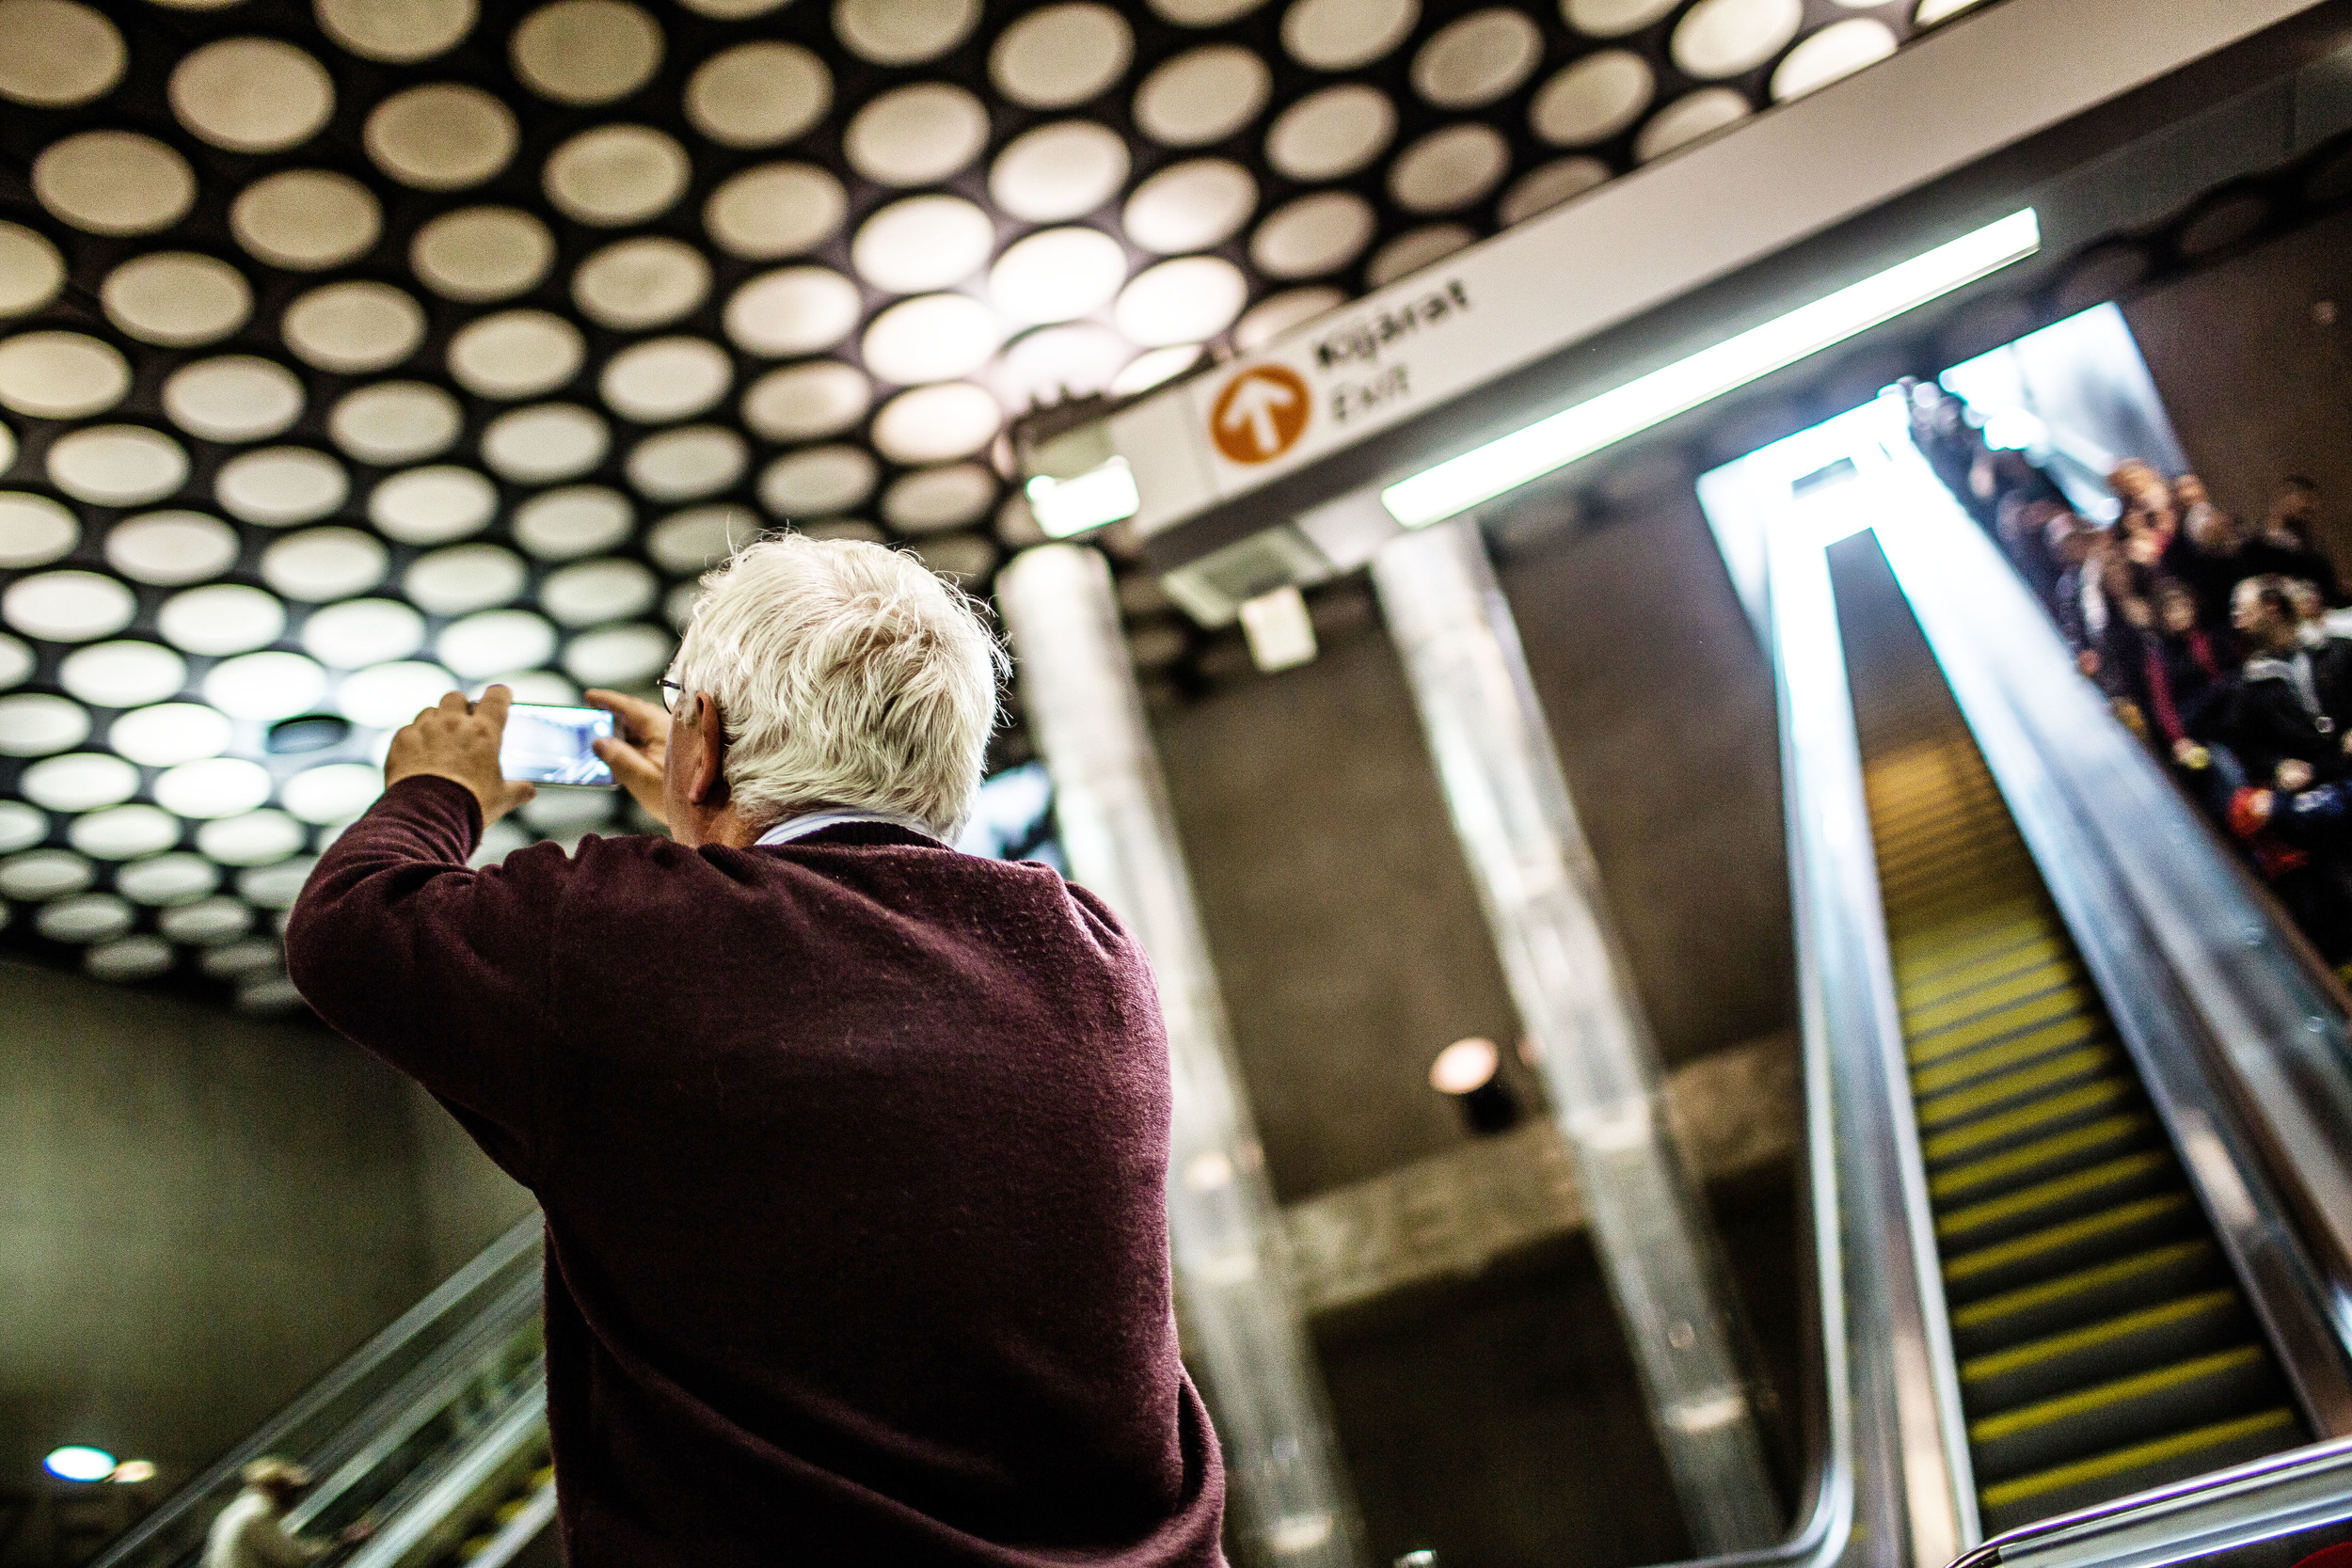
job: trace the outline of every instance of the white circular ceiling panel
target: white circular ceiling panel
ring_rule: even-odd
[[[864,418],[873,401],[869,379],[855,368],[836,360],[816,360],[772,371],[748,388],[739,406],[743,420],[756,435],[774,441],[803,441],[824,438],[850,429]]]
[[[153,232],[177,223],[194,204],[197,189],[193,171],[179,151],[151,137],[128,131],[94,130],[72,135],[48,147],[32,163],[32,184],[35,195],[56,217],[95,234],[117,236]]]
[[[38,309],[55,296],[66,279],[65,263],[56,246],[38,231],[14,223],[0,221],[0,315],[19,315]]]
[[[1698,0],[1675,26],[1670,46],[1671,58],[1677,69],[1695,80],[1712,80],[1741,74],[1765,63],[1788,44],[1803,23],[1803,0]]]
[[[357,259],[374,246],[382,230],[381,206],[366,186],[345,175],[326,170],[293,169],[268,175],[246,186],[230,206],[230,225],[232,235],[248,253],[272,265],[301,271],[327,270]]]
[[[697,574],[724,561],[737,549],[762,537],[767,526],[757,515],[741,506],[713,505],[691,508],[670,515],[655,527],[647,540],[648,552],[663,570],[680,576]]]
[[[1780,103],[1800,97],[1894,55],[1899,43],[1890,26],[1875,18],[1850,18],[1819,29],[1795,46],[1773,71],[1771,86],[1772,98]]]
[[[444,544],[481,531],[494,517],[499,500],[496,487],[485,475],[457,465],[435,465],[396,473],[378,483],[368,499],[368,516],[387,536],[399,543],[421,546]]]
[[[789,520],[834,515],[860,505],[873,491],[880,472],[871,455],[859,447],[836,445],[807,448],[779,458],[765,470],[759,482],[760,499],[775,515]]]
[[[702,218],[711,240],[726,251],[748,260],[768,260],[804,253],[826,241],[839,229],[848,210],[848,197],[838,179],[816,166],[790,161],[755,166],[723,181],[707,200]]]
[[[1345,302],[1346,295],[1337,288],[1317,285],[1288,290],[1263,299],[1250,307],[1233,325],[1234,345],[1244,353],[1253,353],[1285,333],[1321,316]]]
[[[702,252],[681,241],[664,236],[638,236],[609,245],[582,261],[573,274],[571,291],[574,303],[596,324],[618,330],[638,330],[665,325],[695,309],[708,294],[711,279],[710,264]]]
[[[456,440],[464,417],[454,398],[442,388],[423,382],[393,381],[358,388],[338,401],[328,415],[328,434],[340,448],[358,461],[386,467],[416,462],[441,452]]]
[[[285,628],[285,607],[270,593],[239,584],[216,584],[184,591],[166,600],[157,614],[157,628],[167,642],[186,653],[216,657],[248,652],[276,641]]]
[[[492,420],[480,437],[483,460],[502,478],[520,484],[548,484],[586,472],[601,462],[610,447],[610,432],[604,420],[593,411],[576,404],[560,403],[534,405],[508,412]]]
[[[416,232],[409,248],[410,264],[419,279],[441,296],[463,303],[477,303],[505,298],[535,287],[547,275],[555,256],[555,241],[541,220],[518,209],[501,206],[475,206],[445,213],[428,221]]]
[[[441,82],[409,88],[385,99],[370,114],[363,127],[363,142],[370,158],[391,179],[420,189],[440,191],[468,188],[488,180],[507,166],[520,143],[519,126],[512,110],[501,100],[477,87]]]
[[[878,507],[883,521],[901,531],[921,534],[966,525],[985,515],[996,499],[998,487],[994,474],[982,464],[961,463],[914,470],[893,482],[883,492]]]
[[[1449,256],[1473,243],[1478,236],[1467,227],[1454,223],[1438,223],[1406,231],[1378,247],[1366,265],[1366,284],[1378,289]]]
[[[877,380],[905,386],[957,379],[979,369],[998,348],[1002,331],[995,314],[985,305],[961,293],[936,293],[904,301],[879,313],[867,327],[860,343],[861,356]]]
[[[36,418],[64,420],[86,418],[117,405],[130,390],[131,374],[128,361],[111,344],[77,332],[53,330],[24,333],[0,341],[0,404],[12,411]]]
[[[407,358],[422,341],[427,325],[423,310],[410,294],[389,284],[371,280],[351,280],[323,285],[290,303],[280,323],[280,335],[293,353],[315,368],[345,375],[385,370]]]
[[[1524,12],[1504,7],[1490,7],[1453,20],[1428,38],[1414,56],[1409,76],[1416,94],[1440,109],[1464,110],[1485,106],[1516,91],[1540,61],[1544,47],[1541,30]]]
[[[69,495],[96,505],[131,506],[158,500],[179,489],[188,475],[189,464],[185,450],[170,437],[142,426],[108,425],[78,428],[54,441],[45,457],[50,480]]]
[[[520,309],[480,318],[459,330],[450,341],[447,356],[450,372],[467,389],[485,398],[510,400],[539,396],[573,379],[585,359],[586,346],[579,329],[564,318],[544,310]]]
[[[191,347],[213,341],[236,331],[250,316],[253,300],[250,287],[238,269],[215,258],[193,252],[156,252],[132,259],[112,269],[100,288],[100,302],[109,321],[126,335],[164,347]]]
[[[870,284],[890,293],[913,294],[945,288],[968,278],[986,265],[995,242],[995,225],[979,206],[963,198],[944,194],[913,197],[884,206],[860,225],[850,248],[851,266]]]
[[[113,578],[80,570],[59,570],[20,578],[0,595],[0,616],[14,629],[29,637],[55,642],[82,642],[106,637],[127,626],[137,611],[136,596]]]
[[[18,568],[40,565],[71,552],[80,540],[80,525],[73,512],[52,499],[30,492],[0,491],[0,567]]]
[[[1014,103],[1032,109],[1066,108],[1101,95],[1123,75],[1134,55],[1134,31],[1114,8],[1089,0],[1066,0],[1026,12],[999,34],[989,56],[989,73],[996,87]]]
[[[768,40],[740,44],[712,55],[694,71],[687,85],[683,101],[687,118],[703,135],[723,145],[740,148],[770,147],[800,136],[822,119],[832,105],[832,76],[819,57],[795,43]]]
[[[165,411],[176,425],[199,439],[243,443],[278,435],[292,425],[302,414],[306,399],[299,378],[280,364],[251,355],[230,355],[187,363],[166,379],[161,392]]]
[[[1406,40],[1420,18],[1419,0],[1292,0],[1281,20],[1280,36],[1284,49],[1302,65],[1322,71],[1351,71],[1389,55]]]
[[[545,492],[517,507],[512,526],[516,540],[528,552],[541,560],[568,560],[610,550],[625,543],[634,524],[634,509],[626,496],[600,485],[575,485]]]
[[[664,42],[662,29],[646,12],[625,0],[553,0],[530,13],[510,36],[509,57],[516,77],[536,95],[572,107],[611,103],[632,94],[650,80],[661,61]]]
[[[1098,210],[1115,196],[1128,174],[1130,161],[1125,143],[1115,132],[1089,120],[1069,120],[1039,127],[1017,137],[1001,150],[990,168],[989,194],[998,206],[1013,217],[1031,222],[1057,222]]]
[[[1358,82],[1324,87],[1296,101],[1277,117],[1267,134],[1264,153],[1277,170],[1298,181],[1314,182],[1342,178],[1363,168],[1385,150],[1394,135],[1398,117],[1392,102],[1378,89]]]
[[[427,633],[424,619],[415,609],[395,599],[372,598],[342,601],[315,610],[304,624],[299,640],[305,652],[325,667],[341,670],[354,670],[406,657],[422,646]]]
[[[609,360],[599,377],[598,391],[607,406],[623,418],[643,424],[666,423],[703,413],[724,396],[732,381],[733,364],[725,349],[705,339],[679,336],[649,340],[631,345]]]
[[[417,559],[402,577],[402,589],[406,598],[432,616],[453,617],[505,605],[521,595],[529,578],[522,560],[510,551],[495,545],[470,544],[437,550]]]
[[[978,24],[982,9],[980,0],[834,0],[832,22],[836,39],[852,53],[873,64],[895,67],[910,66],[934,59],[960,45]]]
[[[614,123],[581,132],[561,145],[549,155],[542,176],[545,193],[558,210],[580,223],[602,227],[622,227],[644,222],[670,208],[684,195],[693,171],[687,154],[675,140],[652,127]]]
[[[491,610],[462,618],[444,628],[434,646],[440,662],[461,680],[476,681],[532,669],[547,663],[554,654],[558,639],[554,629],[544,617],[523,610]]]
[[[1719,87],[1693,90],[1657,111],[1636,135],[1633,150],[1636,161],[1645,163],[1700,140],[1749,117],[1754,109],[1745,97],[1734,88]]]
[[[1261,56],[1234,43],[1200,46],[1165,61],[1145,77],[1135,94],[1133,112],[1136,126],[1154,140],[1172,147],[1200,147],[1227,138],[1255,120],[1265,105],[1272,88],[1272,73]]]
[[[269,586],[290,598],[313,604],[358,594],[382,581],[389,567],[389,551],[375,535],[346,527],[331,526],[303,531],[272,543],[262,554],[259,572]]]
[[[0,98],[40,108],[64,108],[89,102],[110,90],[122,76],[128,56],[121,35],[101,13],[72,0],[0,0],[0,34],[8,46],[0,52]]]
[[[652,608],[660,588],[650,569],[634,561],[610,558],[573,563],[552,573],[540,584],[539,601],[546,613],[563,626],[580,626],[630,618]]]
[[[275,39],[242,36],[206,43],[182,57],[168,79],[168,100],[176,117],[191,134],[227,150],[245,154],[284,151],[310,139],[326,124],[336,103],[332,80],[317,60],[297,47]]]
[[[1557,146],[1584,146],[1608,139],[1631,127],[1648,106],[1655,92],[1655,75],[1646,59],[1629,49],[1606,49],[1587,55],[1552,76],[1535,95],[1529,108],[1530,126],[1539,137]]]
[[[1000,313],[1022,325],[1066,321],[1091,314],[1110,303],[1127,278],[1127,253],[1110,236],[1089,227],[1070,227],[1037,230],[1007,249],[990,273],[989,296]]]
[[[866,103],[849,122],[843,136],[843,152],[855,171],[883,185],[909,186],[939,182],[966,167],[983,150],[989,135],[989,114],[979,100],[967,90],[946,83],[919,83],[885,92]]]
[[[477,20],[476,0],[314,0],[313,10],[323,31],[345,51],[367,59],[396,65],[413,64],[446,52],[470,33]]]
[[[891,461],[911,466],[950,462],[975,454],[993,439],[1003,423],[1003,410],[991,392],[968,382],[949,382],[920,388],[898,395],[878,411],[870,430],[874,448]]]
[[[1371,242],[1378,222],[1370,202],[1351,191],[1325,191],[1295,198],[1260,223],[1249,242],[1249,258],[1260,271],[1277,279],[1296,279],[1325,276],[1353,261]]]
[[[842,341],[856,325],[864,305],[856,286],[839,274],[818,266],[792,266],[768,272],[746,281],[730,298],[723,313],[724,331],[739,348],[755,355],[779,357],[818,354]]]
[[[1242,166],[1224,159],[1200,158],[1171,165],[1142,181],[1130,195],[1122,211],[1122,226],[1130,241],[1148,250],[1169,256],[1216,246],[1238,232],[1255,209],[1259,194],[1254,177]]]
[[[273,650],[230,657],[215,664],[204,678],[202,689],[206,702],[234,719],[266,722],[311,711],[322,699],[327,683],[326,672],[316,661],[300,654]]]
[[[93,705],[120,709],[159,702],[182,691],[186,682],[186,662],[171,650],[151,642],[125,641],[95,643],[68,655],[59,665],[59,684],[71,694]]]
[[[215,477],[215,495],[224,508],[239,519],[265,527],[283,527],[322,517],[341,507],[349,495],[349,479],[342,466],[326,454],[303,447],[276,447],[246,452],[228,461]]]
[[[649,499],[668,502],[697,499],[729,488],[741,477],[750,461],[747,444],[734,429],[703,423],[661,432],[638,442],[624,466],[631,485]]]
[[[1387,185],[1392,198],[1406,211],[1428,214],[1454,211],[1484,199],[1509,171],[1510,145],[1499,132],[1484,122],[1470,120],[1428,133],[1400,152],[1391,166]]]

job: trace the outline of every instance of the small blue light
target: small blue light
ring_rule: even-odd
[[[97,1448],[81,1445],[69,1445],[56,1449],[45,1457],[44,1465],[53,1474],[64,1480],[80,1482],[102,1481],[110,1476],[118,1466],[114,1455]]]

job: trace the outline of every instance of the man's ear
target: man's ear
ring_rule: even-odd
[[[727,804],[728,791],[724,771],[726,740],[723,712],[714,694],[697,691],[691,698],[692,707],[686,726],[690,752],[687,797],[691,803],[715,811]]]

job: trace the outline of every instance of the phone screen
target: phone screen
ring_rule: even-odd
[[[593,741],[614,734],[612,714],[597,708],[516,704],[509,709],[500,758],[503,776],[511,780],[566,785],[612,785],[616,782],[606,764],[593,752]]]

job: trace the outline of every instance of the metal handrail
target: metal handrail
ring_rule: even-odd
[[[1988,1541],[1958,1560],[1951,1568],[2073,1568],[2096,1562],[2103,1568],[2154,1568],[2280,1539],[2299,1532],[2352,1523],[2352,1438],[2297,1449],[2028,1525]]]
[[[320,1447],[295,1440],[342,1402],[369,1402],[426,1361],[446,1338],[465,1333],[478,1319],[483,1292],[499,1290],[517,1270],[532,1267],[543,1237],[543,1222],[535,1212],[514,1227],[307,1389],[118,1540],[91,1568],[127,1568],[196,1522],[194,1514],[240,1484],[240,1472],[250,1461],[290,1447]],[[174,1553],[187,1548],[185,1542],[165,1548]]]

